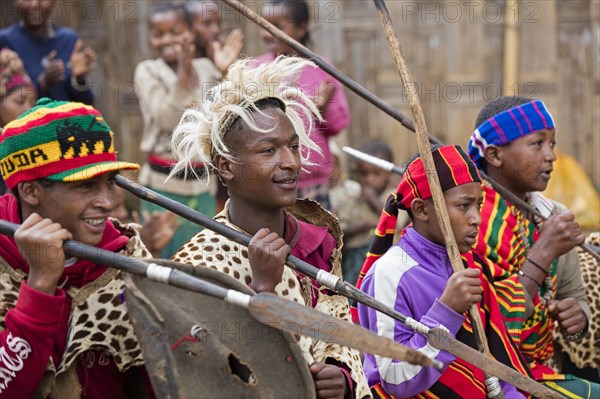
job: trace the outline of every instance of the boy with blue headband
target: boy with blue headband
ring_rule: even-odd
[[[469,141],[469,154],[477,166],[500,184],[537,209],[548,220],[543,222],[536,217],[510,203],[488,185],[484,185],[484,201],[481,211],[482,221],[474,252],[493,263],[494,284],[509,333],[523,354],[530,361],[533,377],[564,394],[598,398],[600,391],[598,385],[557,373],[542,363],[553,355],[553,329],[557,326],[568,340],[577,341],[587,334],[590,311],[586,298],[575,248],[584,238],[572,214],[563,206],[547,199],[539,193],[546,188],[553,169],[555,138],[555,123],[543,101],[519,97],[502,97],[484,106],[477,119],[476,128]]]

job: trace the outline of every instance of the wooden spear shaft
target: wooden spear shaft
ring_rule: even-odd
[[[454,272],[465,270],[452,229],[443,194],[430,147],[424,114],[411,76],[402,53],[401,47],[384,0],[374,0],[378,15],[383,27],[395,63],[401,78],[415,124],[418,147],[423,162],[437,215],[438,222],[444,236],[446,247]],[[490,356],[490,352],[477,305],[473,304],[469,309],[469,313],[475,336],[479,348],[485,355]],[[505,398],[502,390],[494,396],[498,398]],[[486,381],[489,376],[486,372]]]

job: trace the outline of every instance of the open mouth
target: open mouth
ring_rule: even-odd
[[[551,176],[551,174],[553,170],[551,169],[544,171],[540,173],[540,176],[544,179],[549,180]]]
[[[82,218],[83,222],[85,223],[86,227],[94,232],[100,232],[104,230],[106,224],[107,218]]]

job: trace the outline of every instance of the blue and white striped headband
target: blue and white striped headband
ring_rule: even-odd
[[[502,146],[528,134],[547,129],[554,129],[555,125],[552,116],[543,102],[539,100],[535,100],[528,103],[522,104],[500,113],[494,116],[483,123],[473,132],[468,145],[469,156],[480,169],[484,158],[484,150],[491,145]]]

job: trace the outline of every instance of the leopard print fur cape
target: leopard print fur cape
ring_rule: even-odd
[[[554,334],[555,343],[566,353],[574,364],[580,368],[587,367],[598,368],[600,364],[600,263],[589,254],[578,247],[579,263],[584,285],[586,289],[586,298],[589,304],[591,316],[588,322],[588,333],[581,341],[567,341],[559,329],[555,329]],[[600,247],[600,233],[596,232],[587,237],[586,243]]]
[[[70,287],[65,293],[72,299],[71,312],[68,324],[67,342],[60,364],[55,365],[50,358],[44,378],[35,397],[59,397],[65,395],[71,396],[76,392],[81,392],[76,373],[76,360],[88,350],[103,350],[111,356],[121,372],[143,364],[142,351],[135,334],[134,328],[127,315],[127,310],[121,298],[125,285],[118,270],[110,268],[98,278],[81,288]],[[5,318],[6,312],[15,307],[22,281],[28,277],[23,271],[12,268],[4,259],[0,258],[0,331],[6,329]],[[141,240],[136,225],[123,225],[116,220],[112,220],[116,228],[130,238],[126,246],[120,253],[127,256],[139,258],[151,258],[150,254]]]
[[[249,285],[253,279],[246,248],[212,231],[205,229],[194,237],[173,256],[173,260],[198,266],[206,266],[222,272]],[[313,361],[324,362],[329,357],[348,366],[353,380],[357,398],[371,397],[367,382],[357,350],[335,344],[314,340],[308,337],[295,334],[296,339],[308,363]],[[299,219],[315,225],[328,227],[329,232],[336,239],[337,245],[331,256],[332,273],[341,278],[341,261],[342,233],[336,217],[313,201],[307,200],[298,200],[296,205],[286,210]],[[278,296],[308,306],[312,305],[312,286],[309,277],[299,278],[292,268],[284,267],[282,279],[275,289]],[[346,298],[338,295],[329,295],[319,290],[315,309],[340,319],[351,322],[348,302]],[[238,227],[231,223],[228,217],[228,203],[225,209],[213,219],[239,231]]]

